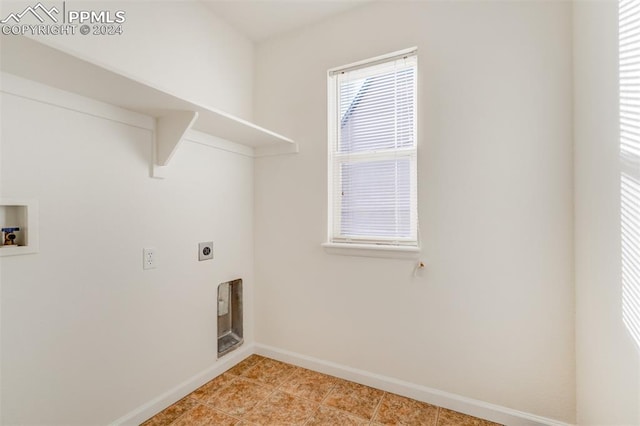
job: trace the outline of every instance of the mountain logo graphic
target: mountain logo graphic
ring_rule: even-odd
[[[55,23],[59,22],[58,21],[54,14],[58,14],[59,10],[55,6],[49,9],[46,8],[43,4],[39,2],[34,6],[29,6],[20,13],[13,13],[9,14],[6,18],[0,21],[1,24],[5,24],[12,20],[16,23],[19,23],[25,15],[32,14],[41,23],[45,23],[45,17],[47,17]]]

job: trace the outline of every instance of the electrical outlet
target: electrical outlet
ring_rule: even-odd
[[[143,251],[143,268],[144,270],[151,269],[155,269],[157,266],[156,257],[156,253],[154,248],[144,248]]]
[[[199,243],[199,261],[208,260],[213,259],[213,242],[201,242],[203,243]]]

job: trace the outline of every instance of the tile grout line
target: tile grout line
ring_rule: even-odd
[[[274,394],[279,391],[298,399],[320,406],[319,402],[296,395],[280,389],[299,371],[306,369],[286,363],[282,364],[293,366],[292,371],[288,374],[276,385],[269,385],[243,375],[270,359],[270,358],[260,356],[258,360],[242,372],[238,374],[230,372],[235,366],[221,373],[218,377],[227,374],[232,377],[229,383],[221,386],[212,393],[210,397],[203,400],[193,397],[193,393],[215,380],[215,378],[199,387],[195,390],[183,397],[183,399],[188,399],[196,404],[196,405],[182,414],[172,421],[169,425],[172,425],[199,405],[201,405],[239,421],[237,423],[244,421],[244,417],[267,401]],[[227,412],[214,405],[215,400],[222,391],[239,381],[245,381],[270,390],[272,391],[261,401],[241,416]],[[178,401],[146,420],[147,421],[161,413],[177,403]],[[326,398],[331,391],[336,386],[335,384],[327,393],[323,399]],[[305,422],[305,423],[313,417],[313,412]],[[241,363],[251,358],[247,357]]]
[[[315,413],[319,410],[320,404],[316,402],[285,391],[281,389],[290,379],[294,377],[297,372],[302,370],[302,367],[294,366],[294,367],[291,373],[284,378],[276,388],[276,391],[279,391],[285,394],[294,398],[302,400],[304,402],[311,402],[318,405],[309,416],[305,420],[302,425],[306,425],[314,416]],[[290,365],[292,364],[284,363]]]
[[[223,411],[214,406],[209,400],[215,400],[218,394],[233,384],[238,381],[238,376],[233,375],[236,376],[227,384],[222,386],[218,389],[214,391],[210,397],[203,400],[199,400],[190,396],[191,394],[188,395],[189,398],[210,408],[215,409],[227,415],[231,415]]]
[[[324,402],[327,400],[330,395],[335,389],[338,386],[337,379],[332,386],[326,394],[321,400],[319,404],[322,406],[324,406]]]
[[[306,419],[302,425],[303,426],[304,426],[308,425],[311,420],[312,419],[316,416],[314,415],[319,412],[321,406],[318,403],[318,405],[308,418]]]
[[[321,405],[323,401],[327,398],[329,393],[333,390],[336,385],[333,385],[321,401],[316,400],[307,398],[298,394],[285,390],[281,388],[287,382],[286,381],[277,386],[276,390],[283,393],[296,398],[310,403]],[[274,386],[265,384],[254,379],[249,378],[242,376],[237,376],[238,379],[263,387],[270,388],[274,388]],[[332,409],[335,407],[324,406]],[[224,387],[229,386],[228,384]],[[287,380],[290,378],[288,376]]]
[[[333,391],[338,385],[338,380],[339,379],[336,378],[332,379],[333,383],[329,390],[326,393],[322,398],[321,400],[317,402],[318,406],[314,413],[309,417],[303,425],[304,426],[308,425],[308,424],[313,418],[315,414],[320,412],[321,407],[326,407],[324,404],[325,401]],[[335,377],[333,376],[327,376],[330,377]],[[312,371],[314,370],[310,370],[308,371]]]
[[[241,374],[228,373],[229,369],[221,374],[227,373],[233,377],[230,382],[215,390],[209,399],[202,400],[192,397],[193,391],[182,399],[188,399],[195,403],[193,407],[183,413],[172,421],[169,425],[173,425],[199,405],[202,405],[208,408],[237,420],[236,424],[246,421],[242,418],[256,409],[264,403],[288,381],[295,373],[298,367],[294,368],[290,374],[277,386],[268,385],[246,377],[242,375],[258,366],[260,363],[264,362],[265,358],[259,360],[253,365],[248,368]],[[261,401],[241,416],[238,416],[217,408],[210,400],[215,400],[217,395],[230,386],[241,380],[245,380],[265,388],[270,388],[271,392]],[[206,383],[197,389],[199,389],[208,384]],[[165,410],[173,405],[167,407]]]
[[[272,388],[270,393],[263,399],[256,404],[250,409],[241,416],[244,421],[245,417],[255,410],[259,407],[266,403],[271,397],[273,395],[277,392],[277,388],[270,386]]]
[[[279,391],[279,387],[287,381],[296,371],[299,368],[295,366],[294,367],[291,372],[282,380],[280,384],[276,385],[270,385],[262,383],[256,380],[254,380],[241,376],[239,376],[243,378],[249,381],[249,382],[258,384],[264,387],[272,388],[272,391],[263,399],[241,416],[241,419],[244,420],[246,416],[267,402],[275,393]],[[255,368],[259,364],[256,364],[247,370],[245,373]],[[269,359],[264,357],[263,360]]]
[[[267,388],[271,388],[271,386],[259,383],[244,376],[244,374],[252,370],[264,362],[268,358],[260,357],[254,364],[250,366],[239,374],[233,373],[228,373],[235,376],[234,380],[226,386],[217,391],[216,390],[216,394],[220,393],[225,388],[238,381],[244,380],[250,383],[259,385],[259,386]],[[265,399],[259,402],[253,407],[246,412],[241,415],[234,415],[234,419],[236,417],[240,419],[236,424],[238,424],[244,421],[244,417],[260,405],[270,397],[274,393],[271,391],[265,398]],[[232,368],[224,372],[228,372],[235,367],[232,367]],[[232,415],[224,411],[223,412],[228,415]],[[247,357],[245,360],[249,359],[251,357]]]
[[[383,400],[387,394],[387,392],[383,391],[383,393],[375,408],[372,416],[370,420],[370,424],[373,424],[380,408],[382,404]]]
[[[323,399],[320,404],[323,407],[340,412],[341,413],[355,419],[367,421],[370,425],[373,421],[373,418],[368,420],[352,412],[336,407],[324,404],[325,401],[335,389],[339,386],[339,382],[341,381],[349,383],[354,383],[360,385],[360,384],[343,379],[333,376],[329,376],[335,378],[335,383],[331,390],[327,393]],[[360,386],[365,386],[364,384]]]
[[[301,368],[296,366],[292,366],[294,367],[290,373],[285,377],[283,379],[275,388],[278,390],[280,390],[282,386],[296,374]],[[290,365],[292,364],[287,364]]]
[[[181,418],[185,416],[195,408],[199,404],[195,403],[197,404],[193,407],[187,410],[171,422],[170,421],[169,426],[173,425]],[[174,405],[183,400],[184,399],[188,398],[188,396],[178,401],[174,404],[171,405]]]
[[[203,405],[220,413],[236,419],[240,419],[239,422],[244,421],[244,417],[252,412],[262,405],[278,391],[300,400],[316,405],[318,406],[305,422],[307,424],[318,410],[322,406],[337,410],[349,416],[355,416],[351,412],[328,406],[322,404],[336,387],[341,379],[334,376],[326,375],[332,378],[333,384],[321,401],[309,399],[294,393],[287,392],[281,388],[298,372],[307,369],[293,365],[292,371],[287,375],[276,385],[266,384],[255,379],[243,375],[270,359],[271,358],[262,357],[240,374],[228,372],[233,368],[227,370],[220,375],[227,374],[232,377],[229,383],[223,385],[212,393],[211,397],[204,400],[198,399],[192,396],[195,391],[185,396],[197,404]],[[227,412],[214,405],[217,395],[239,381],[245,381],[270,390],[272,391],[261,401],[241,416]],[[175,422],[186,413],[173,420]],[[207,385],[205,382],[199,389]],[[282,363],[288,365],[292,364]]]
[[[192,394],[188,394],[185,398],[189,398],[197,404],[192,409],[187,411],[187,413],[197,407],[197,405],[201,405],[206,407],[216,412],[232,418],[238,421],[236,424],[242,421],[240,417],[222,410],[210,403],[208,398],[205,400],[199,400],[190,396]],[[220,392],[224,389],[229,386],[236,381],[235,377],[231,382],[223,386],[219,389],[214,392],[214,395]],[[169,426],[173,425],[179,418],[172,422]]]
[[[365,418],[364,418],[357,414],[340,408],[326,405],[321,405],[321,406],[330,410],[337,411],[349,417],[367,422],[370,422],[370,418],[369,420]]]
[[[206,398],[204,402],[192,397],[193,392],[186,396],[191,399],[207,407],[232,418],[238,420],[237,424],[243,421],[242,417],[223,410],[214,405],[214,401],[221,392],[235,383],[246,378],[240,374],[232,373],[228,372],[236,366],[234,366],[222,373],[219,377],[225,374],[227,374],[234,377],[229,382],[213,392],[210,398]],[[249,371],[267,359],[262,357],[248,368],[244,371]],[[250,357],[246,357],[242,362],[246,361]],[[263,384],[259,385],[263,387],[268,387]],[[207,385],[210,381],[199,388]],[[251,383],[254,381],[247,380]]]
[[[184,417],[188,413],[192,410],[191,409],[189,410],[188,410],[184,413],[179,416],[170,423],[169,422],[169,426],[174,425],[180,418]]]
[[[266,404],[278,391],[301,402],[312,404],[316,407],[311,410],[311,414],[299,424],[303,426],[308,426],[322,408],[341,413],[352,419],[361,421],[370,426],[374,426],[385,398],[394,394],[380,390],[382,395],[377,403],[369,420],[349,411],[326,404],[327,401],[340,385],[341,382],[358,384],[358,383],[336,377],[266,357],[257,355],[257,361],[253,362],[239,374],[229,372],[240,364],[230,368],[185,396],[181,399],[145,421],[145,423],[158,416],[182,400],[188,400],[196,404],[167,424],[173,426],[186,416],[201,405],[223,415],[227,416],[236,421],[235,426],[245,422],[253,426],[260,426],[246,420],[247,416]],[[260,401],[241,415],[229,413],[213,405],[223,391],[239,381],[259,386],[269,393]],[[285,385],[291,381],[298,373],[306,370],[317,373],[330,378],[332,384],[320,400],[314,400],[295,393],[296,387],[290,392],[284,389]],[[244,375],[268,361],[274,361],[283,365],[292,367],[291,371],[274,384],[267,384]],[[210,396],[202,401],[192,396],[195,392],[225,374],[230,376],[230,381],[211,392]],[[432,426],[438,426],[444,408],[433,404],[436,409],[435,421]],[[274,366],[267,367],[267,371],[271,368],[277,371],[278,363]],[[241,363],[248,360],[251,356],[246,358]],[[498,424],[486,422],[496,426]]]
[[[224,411],[220,409],[215,406],[208,403],[208,400],[207,402],[197,401],[198,404],[206,407],[216,412],[232,418],[239,421],[243,420],[238,416]]]

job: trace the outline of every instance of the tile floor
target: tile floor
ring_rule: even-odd
[[[256,355],[253,355],[145,422],[142,426],[164,426],[210,425],[233,426],[273,425],[335,426],[386,425],[464,426],[499,426],[494,423],[421,402]]]

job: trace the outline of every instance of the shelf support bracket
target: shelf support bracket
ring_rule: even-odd
[[[181,142],[186,133],[194,124],[198,116],[198,112],[192,111],[174,111],[156,119],[156,125],[154,149],[154,156],[152,177],[163,178],[162,168],[168,164]]]

